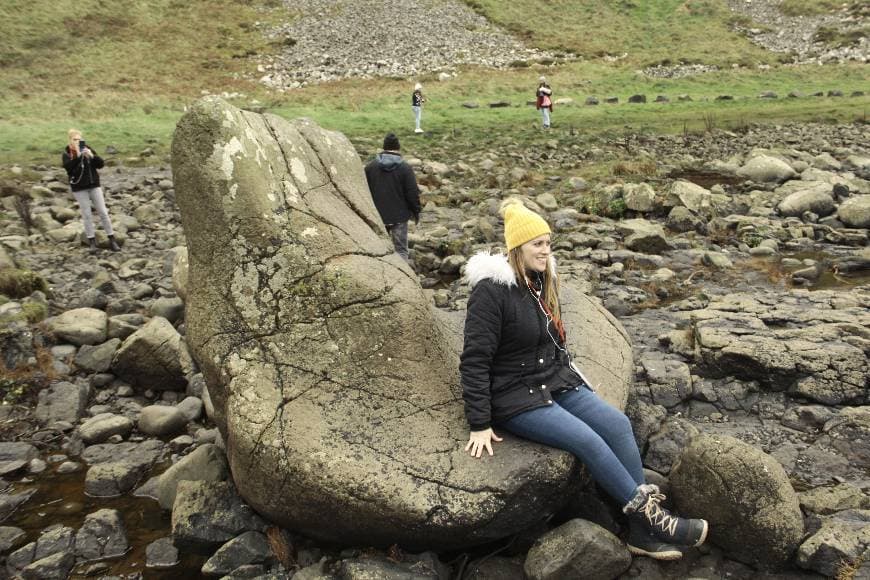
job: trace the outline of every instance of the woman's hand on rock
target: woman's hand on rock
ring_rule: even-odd
[[[485,430],[479,431],[471,431],[469,441],[465,447],[465,451],[470,451],[470,455],[477,458],[481,458],[484,447],[487,450],[489,455],[493,456],[492,441],[499,442],[504,440],[495,434],[491,427]]]

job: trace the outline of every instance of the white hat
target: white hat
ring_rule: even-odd
[[[543,83],[546,82],[546,77],[544,76],[540,76],[539,81],[539,82]]]
[[[420,83],[416,83],[414,87],[414,89],[415,91],[422,90],[422,84]]]

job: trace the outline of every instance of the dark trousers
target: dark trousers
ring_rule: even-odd
[[[408,221],[395,224],[385,224],[386,229],[390,236],[394,246],[395,250],[405,261],[409,261],[408,240]]]

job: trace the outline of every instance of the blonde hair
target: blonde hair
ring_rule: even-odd
[[[547,264],[547,268],[543,273],[543,279],[541,299],[553,317],[555,321],[561,321],[561,315],[559,301],[559,282],[553,267],[553,263],[551,259]],[[522,246],[517,246],[508,252],[508,261],[516,277],[517,282],[520,288],[526,287],[529,283],[522,254]]]
[[[74,135],[78,135],[79,139],[81,139],[81,131],[72,128],[68,130],[68,147],[69,153],[71,158],[76,158],[79,154],[78,144],[74,140]]]

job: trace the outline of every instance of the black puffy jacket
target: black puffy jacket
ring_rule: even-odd
[[[94,156],[90,159],[80,155],[74,157],[70,156],[69,147],[66,147],[62,154],[62,160],[63,166],[68,175],[70,187],[72,191],[79,191],[99,187],[100,185],[100,178],[97,170],[104,166],[104,160],[91,149]]]
[[[567,351],[557,346],[558,334],[541,309],[536,298],[527,287],[518,286],[511,268],[505,256],[480,253],[472,257],[466,266],[466,278],[473,287],[468,302],[464,333],[464,345],[460,361],[460,371],[466,415],[471,430],[478,431],[530,409],[552,404],[552,394],[566,389],[584,386],[584,381],[571,365]]]

